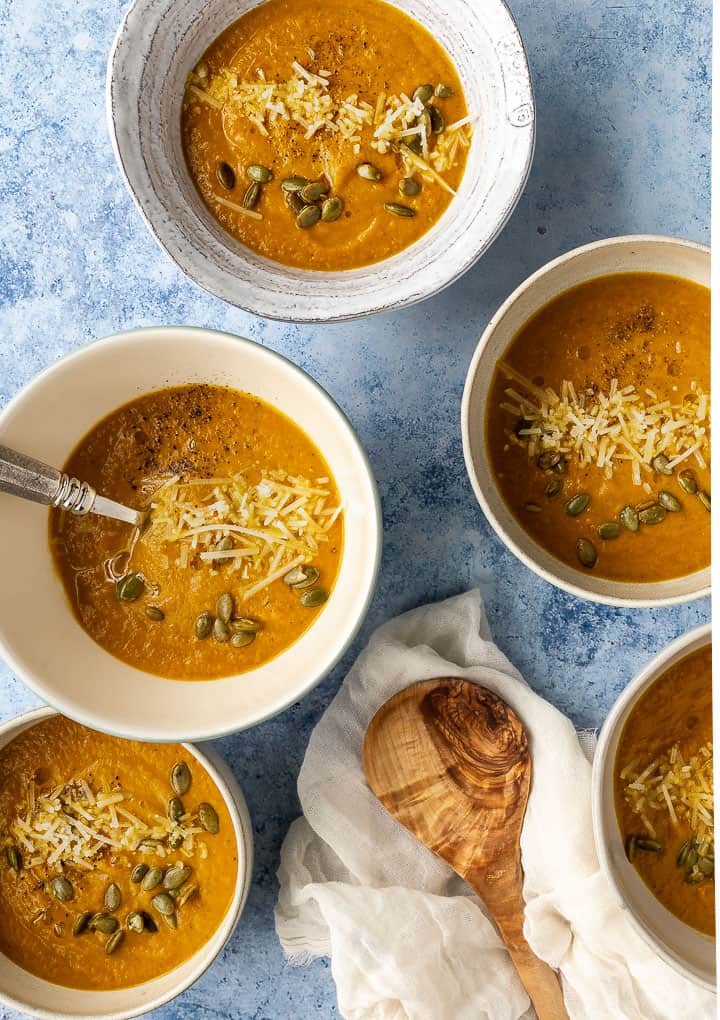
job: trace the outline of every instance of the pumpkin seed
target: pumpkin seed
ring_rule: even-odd
[[[73,895],[73,888],[68,879],[61,875],[53,877],[50,883],[50,889],[53,896],[58,900],[62,902],[66,902],[72,899]]]
[[[711,495],[704,490],[700,490],[697,495],[701,503],[708,512],[711,512]]]
[[[105,955],[111,955],[118,949],[124,938],[124,932],[120,927],[108,940],[105,945]]]
[[[606,541],[609,540],[613,540],[618,538],[620,534],[620,526],[615,522],[605,522],[598,527],[598,533],[600,538]]]
[[[443,114],[437,106],[432,104],[428,106],[428,111],[433,132],[437,135],[441,134],[445,128],[445,120]]]
[[[673,473],[673,469],[669,467],[669,461],[666,455],[662,454],[658,454],[652,459],[651,464],[654,470],[659,473],[666,476],[671,476]]]
[[[174,792],[180,796],[184,796],[190,788],[192,780],[192,775],[189,767],[183,760],[174,764],[172,769],[170,782]]]
[[[140,884],[150,868],[146,863],[140,863],[133,868],[130,877],[131,882],[135,884]]]
[[[229,592],[225,592],[217,599],[216,610],[217,618],[224,623],[227,624],[233,616],[234,610],[234,600],[233,595]]]
[[[646,838],[637,838],[637,845],[638,849],[649,852],[660,853],[664,850],[662,846],[657,840]]]
[[[432,129],[432,123],[429,111],[427,107],[417,119],[416,123],[418,127],[422,126],[424,130],[426,139],[429,139]]]
[[[119,923],[115,917],[109,914],[102,912],[94,914],[88,923],[88,927],[93,931],[97,931],[103,934],[111,935],[119,928]]]
[[[235,187],[236,181],[235,171],[233,169],[227,162],[222,161],[218,163],[216,171],[217,178],[222,187],[227,190],[231,190]]]
[[[168,803],[168,816],[171,821],[177,824],[185,813],[184,806],[182,800],[178,797],[172,797]]]
[[[399,184],[399,190],[401,194],[407,197],[413,197],[419,194],[421,190],[421,183],[413,177],[405,177],[400,179]]]
[[[88,911],[85,911],[78,914],[75,919],[72,930],[72,935],[76,937],[80,935],[87,930],[88,924],[92,917],[92,912]]]
[[[637,532],[639,528],[639,523],[640,523],[638,514],[632,506],[627,505],[620,511],[619,518],[621,523],[625,529],[631,532]]]
[[[152,906],[161,914],[169,914],[174,913],[175,907],[173,899],[169,896],[167,892],[162,892],[155,895],[151,901]]]
[[[343,209],[343,204],[341,199],[337,195],[324,200],[321,209],[321,220],[324,222],[335,222],[340,216]]]
[[[106,889],[104,899],[104,904],[107,910],[111,912],[114,912],[118,910],[120,906],[122,898],[120,887],[115,883],[111,883]]]
[[[16,845],[12,844],[7,846],[5,850],[5,855],[8,867],[15,872],[19,872],[22,868],[22,856],[20,851]]]
[[[261,628],[261,624],[257,621],[247,618],[235,618],[230,621],[229,626],[233,634],[242,633],[257,633]]]
[[[658,503],[667,510],[671,512],[677,512],[681,511],[682,505],[678,499],[671,493],[665,490],[663,490],[658,493]]]
[[[239,648],[246,647],[253,643],[256,637],[255,632],[244,631],[240,631],[232,635],[230,643],[233,648]]]
[[[537,465],[540,470],[545,471],[549,471],[553,470],[560,460],[561,456],[559,453],[551,451],[545,451],[537,457]]]
[[[696,864],[698,868],[704,876],[708,877],[714,874],[714,861],[709,858],[701,857]]]
[[[294,213],[298,214],[306,208],[306,205],[300,197],[299,192],[292,192],[287,194],[286,199],[288,205]]]
[[[698,860],[698,856],[697,850],[693,844],[690,848],[686,857],[685,865],[687,870],[690,871],[694,868]]]
[[[561,479],[553,479],[545,486],[545,495],[549,498],[553,498],[561,492],[564,486],[564,481]]]
[[[146,911],[139,911],[144,923],[144,927],[146,931],[152,934],[157,933],[158,927],[153,917]]]
[[[312,588],[305,591],[300,598],[300,604],[307,608],[314,608],[318,607],[328,600],[328,594],[324,589],[318,588]]]
[[[294,570],[290,573],[293,574],[293,580],[285,582],[298,591],[309,587],[316,583],[320,575],[318,569],[313,566],[310,565],[298,568],[300,573],[296,575]]]
[[[567,473],[568,469],[569,463],[567,459],[562,456],[553,469],[555,473],[563,475]]]
[[[141,933],[145,928],[145,921],[141,912],[133,911],[126,917],[126,926],[128,930],[137,933]]]
[[[628,861],[633,862],[636,856],[637,844],[637,836],[631,835],[627,837],[625,844],[625,850]]]
[[[537,503],[533,501],[527,501],[524,505],[524,509],[528,512],[534,513],[538,513],[542,511],[542,507]]]
[[[595,547],[592,542],[584,538],[579,538],[576,544],[576,551],[577,557],[582,566],[589,568],[593,568],[597,560],[597,553]]]
[[[202,802],[198,808],[198,815],[200,823],[206,831],[212,834],[217,834],[219,830],[219,819],[216,811],[208,802]]]
[[[215,620],[213,627],[213,638],[218,643],[225,643],[229,641],[230,637],[230,631],[226,623],[219,618]]]
[[[166,872],[163,881],[164,888],[169,891],[179,889],[190,877],[192,873],[192,867],[183,863],[179,863],[170,867]]]
[[[158,606],[146,606],[145,613],[148,618],[156,622],[164,621],[165,617],[164,613]]]
[[[186,885],[179,891],[175,898],[176,907],[181,908],[192,898],[199,892],[199,887],[195,884]]]
[[[418,137],[411,137],[401,144],[413,153],[418,156],[422,154],[422,143]]]
[[[569,516],[576,517],[583,513],[587,509],[590,504],[591,498],[589,494],[585,493],[578,493],[569,499],[565,506],[565,511]]]
[[[167,844],[170,849],[175,850],[179,849],[184,844],[184,836],[182,832],[178,831],[172,831],[167,838]]]
[[[206,610],[201,613],[197,618],[195,624],[195,636],[200,640],[206,639],[210,634],[213,628],[214,619],[211,613]]]
[[[382,177],[380,170],[372,164],[366,162],[358,165],[356,169],[357,174],[363,179],[374,182],[380,181]]]
[[[412,97],[413,101],[419,99],[423,104],[427,104],[434,94],[434,87],[430,84],[421,84],[414,91]]]
[[[245,209],[253,209],[258,203],[261,193],[261,185],[256,182],[252,182],[247,188],[243,196],[242,204]]]
[[[705,880],[705,876],[701,872],[697,871],[687,875],[685,881],[690,884],[698,884]]]
[[[284,192],[289,193],[300,191],[303,187],[309,183],[307,178],[296,176],[285,178],[281,183],[281,187]]]
[[[665,508],[659,504],[656,503],[639,511],[638,515],[640,522],[645,525],[655,525],[660,523],[665,519],[667,512]]]
[[[176,930],[178,926],[177,917],[174,912],[170,914],[161,914],[163,920],[170,929]]]
[[[693,844],[693,839],[688,839],[680,847],[676,860],[677,865],[681,866],[685,865],[688,854]]]
[[[415,216],[415,211],[409,207],[395,202],[388,202],[390,203],[385,203],[384,208],[392,214],[399,217],[410,218]]]
[[[226,536],[217,543],[215,547],[215,551],[222,552],[232,550],[234,547],[234,541],[228,536]],[[213,561],[215,568],[217,568],[230,561],[233,557],[218,557]]]
[[[251,164],[246,169],[246,174],[251,181],[261,184],[266,184],[270,182],[272,178],[272,173],[268,167],[256,164]]]
[[[445,84],[438,84],[435,89],[435,95],[439,98],[445,99],[449,98],[454,95],[454,90],[452,87]]]
[[[314,181],[305,185],[298,193],[300,198],[306,203],[310,204],[316,202],[327,193],[328,187],[326,183],[321,181]]]
[[[141,574],[132,572],[126,575],[117,581],[115,590],[116,598],[122,601],[135,601],[142,595],[145,589],[145,583],[144,578]]]
[[[678,481],[681,487],[686,493],[694,495],[698,490],[698,484],[694,473],[689,469],[683,469],[678,476]]]
[[[296,219],[297,226],[303,229],[308,229],[315,225],[321,218],[321,211],[316,205],[306,205],[298,215]]]
[[[141,886],[144,891],[151,891],[159,885],[163,877],[163,871],[158,867],[154,866],[149,868],[141,882]]]

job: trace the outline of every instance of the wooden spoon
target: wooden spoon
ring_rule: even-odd
[[[525,728],[509,706],[489,690],[461,679],[435,679],[412,685],[391,698],[375,715],[367,730],[364,745],[364,771],[371,789],[389,812],[418,839],[446,862],[478,892],[494,919],[540,1020],[568,1020],[557,975],[548,965],[535,956],[523,936],[524,907],[520,853],[520,835],[530,787],[531,762]]]

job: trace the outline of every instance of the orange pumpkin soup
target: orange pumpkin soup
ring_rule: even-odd
[[[149,526],[139,534],[120,523],[94,516],[76,517],[54,510],[50,518],[50,538],[56,564],[77,619],[95,641],[122,661],[160,676],[177,679],[209,679],[245,672],[263,665],[296,641],[317,617],[332,590],[342,554],[343,526],[339,493],[324,458],[304,432],[278,410],[251,395],[223,387],[196,385],[153,391],[110,413],[82,440],[65,465],[65,471],[92,484],[98,492],[134,507],[152,507]]]
[[[681,278],[651,273],[624,273],[593,279],[563,293],[538,311],[515,336],[498,365],[489,397],[486,424],[490,461],[500,493],[519,523],[538,544],[565,563],[610,579],[626,582],[655,582],[691,574],[710,565],[710,437],[709,414],[710,352],[710,295],[708,289]]]
[[[621,735],[615,761],[615,802],[618,821],[630,861],[657,898],[682,921],[706,934],[714,935],[714,858],[711,645],[707,645],[683,659],[660,676],[635,704]]]
[[[233,826],[222,795],[202,765],[182,745],[137,743],[99,734],[60,716],[53,716],[26,729],[0,752],[0,952],[39,978],[69,987],[110,991],[152,980],[185,962],[212,937],[231,905],[237,878],[238,852]]]
[[[423,27],[399,9],[380,0],[359,0],[350,7],[333,0],[267,0],[230,25],[212,44],[189,77],[183,101],[181,131],[188,170],[206,206],[223,227],[246,246],[277,262],[312,270],[346,270],[386,259],[413,243],[440,218],[460,184],[470,140],[470,120],[458,75],[447,53]]]

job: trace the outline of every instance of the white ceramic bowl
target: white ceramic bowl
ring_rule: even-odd
[[[715,991],[716,960],[714,939],[699,932],[678,919],[657,900],[627,859],[615,810],[613,782],[614,764],[619,741],[625,724],[637,701],[659,676],[682,658],[711,642],[711,625],[707,624],[691,630],[673,642],[651,661],[628,686],[615,704],[602,728],[593,763],[592,796],[594,837],[601,866],[617,899],[635,928],[650,946],[668,963],[687,977],[710,990]]]
[[[64,987],[41,979],[31,974],[0,953],[0,1004],[44,1020],[59,1020],[63,1018],[91,1018],[95,1020],[124,1020],[141,1015],[170,1001],[194,983],[208,968],[219,954],[235,929],[245,904],[251,883],[253,852],[252,826],[243,795],[229,769],[209,747],[198,747],[186,743],[188,752],[201,763],[221,792],[233,824],[238,850],[238,874],[232,901],[227,913],[211,939],[182,965],[153,980],[133,987],[115,991],[87,991]],[[27,729],[55,713],[53,709],[45,707],[18,716],[0,725],[0,748],[5,746]]]
[[[269,663],[238,677],[196,682],[167,680],[129,666],[105,651],[86,634],[72,613],[49,552],[47,534],[48,510],[0,493],[0,557],[4,575],[14,582],[0,586],[0,651],[10,665],[37,694],[65,714],[95,729],[141,740],[203,740],[254,725],[293,704],[324,677],[347,648],[364,617],[374,589],[381,544],[381,516],[376,488],[367,458],[351,426],[335,403],[310,377],[277,354],[248,340],[202,329],[169,327],[137,330],[103,339],[55,363],[25,388],[0,415],[0,442],[59,467],[88,430],[110,411],[145,392],[170,385],[199,382],[223,384],[253,393],[279,408],[299,424],[322,451],[336,479],[344,505],[345,546],[333,594],[314,624],[288,649]]]
[[[486,450],[486,408],[496,365],[523,324],[550,300],[575,285],[602,275],[635,271],[673,274],[710,287],[710,249],[695,242],[647,235],[631,235],[595,242],[575,249],[545,265],[517,288],[492,317],[478,343],[467,374],[461,409],[461,425],[465,463],[475,494],[486,517],[501,540],[525,565],[549,582],[570,593],[595,602],[628,607],[659,606],[689,601],[710,594],[710,568],[680,578],[654,583],[626,583],[600,578],[562,563],[533,540],[512,515],[497,488]]]
[[[308,272],[271,262],[240,245],[217,224],[201,202],[185,166],[179,131],[181,103],[186,78],[212,40],[231,23],[257,4],[257,0],[135,0],[122,22],[109,60],[107,93],[109,129],[119,163],[133,197],[156,240],[190,278],[222,299],[262,316],[297,321],[337,321],[408,305],[441,290],[468,269],[493,241],[511,213],[523,189],[530,167],[534,145],[534,105],[528,66],[519,32],[503,0],[446,0],[439,5],[431,0],[395,0],[395,5],[416,18],[447,48],[463,82],[470,110],[483,114],[475,126],[467,168],[457,197],[439,222],[409,249],[379,264],[342,273]]]

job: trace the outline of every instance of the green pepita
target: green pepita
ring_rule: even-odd
[[[634,835],[629,835],[626,840],[625,845],[625,850],[628,861],[633,862],[636,856],[637,848],[637,837]]]
[[[219,541],[215,547],[215,552],[228,552],[234,548],[234,543],[231,537],[226,536]],[[230,561],[233,557],[218,557],[213,561],[213,565],[217,568]]]
[[[595,547],[592,542],[584,538],[579,538],[576,544],[576,551],[577,557],[582,566],[589,568],[593,568],[597,560],[597,553]]]
[[[311,204],[321,199],[328,192],[328,187],[326,183],[321,181],[313,181],[305,185],[298,193],[300,198],[306,203]]]
[[[145,610],[146,615],[151,621],[160,622],[165,619],[165,614],[158,606],[147,606]]]
[[[418,86],[414,91],[412,97],[413,101],[419,99],[423,104],[427,104],[434,94],[434,89],[432,85],[426,83]]]
[[[260,198],[261,192],[261,185],[257,182],[252,182],[247,188],[243,196],[242,204],[245,209],[253,209],[257,204]]]
[[[663,846],[656,840],[648,838],[637,838],[637,845],[638,849],[648,852],[657,853],[661,853],[663,850]]]
[[[585,493],[578,493],[569,499],[565,506],[565,511],[569,516],[576,517],[583,513],[587,509],[590,504],[591,499],[589,494]]]
[[[714,861],[710,858],[702,857],[697,861],[697,866],[700,871],[705,877],[711,877],[714,873]]]
[[[16,845],[12,844],[5,847],[5,855],[7,864],[10,869],[18,873],[22,868],[22,856],[19,849]]]
[[[104,897],[104,904],[107,910],[111,912],[114,912],[118,910],[120,906],[122,898],[120,887],[115,883],[111,883],[106,889]]]
[[[181,908],[199,892],[199,887],[195,884],[186,885],[179,891],[175,898],[175,903],[177,908]]]
[[[183,760],[174,764],[171,773],[170,783],[175,793],[179,796],[184,796],[190,788],[192,781],[192,775],[189,767]]]
[[[568,472],[569,462],[565,457],[561,457],[555,466],[554,465],[553,471],[558,474],[563,475]]]
[[[683,867],[686,862],[688,854],[693,844],[693,839],[688,839],[680,847],[676,860],[677,865]]]
[[[432,130],[437,135],[441,134],[445,128],[445,120],[443,114],[437,106],[430,104],[428,108]]]
[[[198,814],[199,820],[203,828],[208,832],[212,834],[217,834],[219,830],[219,818],[214,808],[208,802],[202,802],[198,808]]]
[[[91,911],[85,911],[78,914],[75,919],[72,930],[72,935],[76,937],[81,935],[88,929],[88,925],[93,915]]]
[[[335,222],[340,216],[343,209],[343,203],[340,197],[336,196],[328,197],[322,204],[321,211],[321,220],[324,222]]]
[[[605,522],[598,527],[598,533],[600,538],[606,541],[617,539],[620,534],[620,527],[618,523],[614,522]]]
[[[671,512],[678,512],[682,510],[682,505],[678,499],[671,493],[665,490],[663,490],[658,493],[658,503],[667,510]]]
[[[401,147],[405,147],[412,153],[418,156],[422,154],[422,144],[418,136],[407,138],[401,145]]]
[[[248,618],[241,618],[233,618],[230,622],[229,626],[233,634],[242,633],[258,633],[262,628],[261,622]]]
[[[53,877],[50,883],[50,890],[53,896],[58,900],[62,902],[66,902],[72,899],[73,895],[73,888],[68,879],[61,875]]]
[[[229,641],[230,637],[230,631],[228,625],[220,619],[218,617],[213,624],[213,638],[218,643],[225,643]]]
[[[291,192],[286,195],[287,204],[295,214],[298,214],[306,208],[306,205],[301,198],[298,192]]]
[[[696,872],[691,872],[686,875],[685,881],[690,884],[698,884],[705,880],[705,876],[699,871],[694,871]]]
[[[638,514],[632,506],[627,505],[620,511],[619,518],[621,523],[625,529],[631,532],[638,532],[640,522]]]
[[[178,797],[172,797],[168,803],[168,816],[171,821],[177,824],[185,813],[185,809],[182,800]]]
[[[694,473],[689,469],[683,469],[678,475],[678,482],[683,490],[687,493],[693,495],[698,492],[698,484]]]
[[[115,589],[116,598],[121,601],[135,601],[142,595],[145,589],[145,581],[143,575],[133,572],[127,574],[117,581]]]
[[[318,581],[320,575],[318,569],[311,565],[307,565],[296,569],[300,572],[291,571],[292,580],[288,580],[288,575],[286,575],[285,582],[298,591],[312,586]]]
[[[233,634],[230,640],[230,643],[233,648],[238,648],[247,647],[255,641],[257,633],[248,631],[239,631]]]
[[[234,600],[233,595],[229,592],[225,592],[219,596],[216,605],[216,614],[218,619],[227,624],[233,616],[234,610]]]
[[[119,923],[115,917],[107,913],[99,912],[92,916],[88,924],[89,929],[93,931],[97,931],[102,934],[111,935],[119,928]]]
[[[130,877],[131,882],[135,884],[140,884],[150,868],[146,863],[140,863],[133,868]]]
[[[168,847],[173,850],[177,850],[183,846],[185,837],[179,830],[175,830],[168,835],[167,842]]]
[[[559,453],[552,451],[544,451],[537,457],[537,465],[540,470],[545,471],[550,471],[554,469],[561,459],[561,455]]]
[[[654,470],[658,473],[667,476],[671,476],[673,473],[673,469],[669,467],[669,461],[666,455],[662,454],[658,454],[652,459],[651,464]]]
[[[131,911],[126,918],[126,926],[128,930],[138,934],[143,932],[145,928],[145,921],[142,913],[135,911]]]
[[[394,202],[384,203],[385,210],[398,217],[410,218],[415,216],[415,211],[410,207]]]
[[[697,494],[699,499],[701,503],[708,512],[711,512],[711,495],[704,490],[699,490]]]
[[[105,955],[111,955],[118,949],[124,938],[124,934],[123,929],[119,928],[107,941],[105,945]]]
[[[222,187],[227,190],[231,190],[235,187],[236,179],[235,171],[233,169],[227,162],[222,161],[218,163],[216,171],[217,178]]]
[[[272,179],[272,173],[268,167],[256,164],[251,164],[246,169],[246,174],[251,181],[261,184],[268,184]]]
[[[171,896],[169,896],[167,892],[162,892],[155,895],[151,901],[151,905],[161,914],[172,914],[175,910],[175,905]]]
[[[421,184],[415,177],[405,177],[400,179],[399,184],[399,190],[401,194],[407,197],[413,197],[419,194],[421,190]]]
[[[164,888],[169,891],[178,889],[189,879],[192,874],[192,868],[188,865],[183,863],[179,863],[167,869],[163,881]]]
[[[168,914],[161,914],[162,918],[169,929],[173,930],[177,930],[178,926],[177,916],[175,912]]]
[[[357,174],[363,179],[374,182],[380,181],[382,177],[380,170],[372,164],[366,162],[358,165],[356,169]]]
[[[327,601],[328,594],[323,588],[312,588],[303,592],[300,598],[300,604],[307,608],[314,608],[318,607]]]
[[[321,215],[321,209],[314,205],[307,205],[301,210],[296,219],[296,225],[302,229],[307,229],[312,227],[319,222]]]
[[[195,624],[195,636],[200,640],[204,640],[209,636],[213,629],[214,619],[212,615],[209,611],[203,611],[197,618]]]
[[[144,891],[151,891],[157,887],[161,883],[163,876],[162,870],[158,867],[153,866],[149,868],[141,882],[141,886]]]
[[[553,498],[561,492],[564,486],[564,482],[563,479],[558,478],[550,480],[545,488],[545,495],[549,498]]]
[[[296,176],[293,176],[285,179],[281,183],[281,187],[284,192],[289,193],[293,193],[301,190],[306,185],[309,183],[307,178]]]
[[[685,862],[686,869],[691,872],[697,863],[699,855],[694,844],[693,844],[688,851]]]
[[[524,510],[531,513],[539,513],[542,511],[542,507],[537,503],[533,501],[527,501],[524,505]]]
[[[452,87],[445,84],[438,84],[435,89],[435,96],[442,99],[446,99],[452,97],[454,94],[454,90]]]
[[[639,511],[638,516],[641,524],[646,525],[656,525],[660,523],[665,519],[667,512],[665,508],[658,503],[656,503]]]

